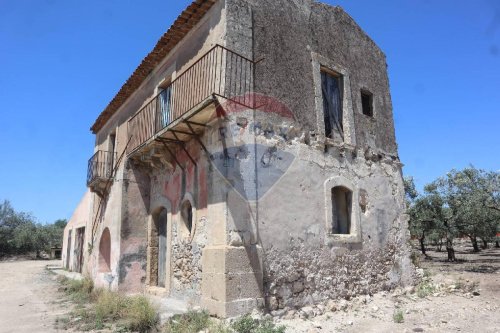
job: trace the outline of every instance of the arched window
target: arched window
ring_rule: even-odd
[[[110,260],[111,250],[111,239],[110,232],[108,228],[105,228],[101,236],[101,238],[99,244],[99,258],[98,260],[99,272],[110,272],[111,270]]]
[[[193,208],[191,203],[189,200],[185,200],[181,206],[181,217],[184,224],[189,234],[191,234],[193,226]]]
[[[331,192],[332,208],[332,234],[350,234],[351,230],[352,197],[352,191],[345,187],[341,186],[337,186],[332,188]]]

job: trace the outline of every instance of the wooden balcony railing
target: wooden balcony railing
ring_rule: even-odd
[[[112,152],[98,150],[89,160],[88,163],[87,182],[87,186],[91,186],[97,180],[105,180],[109,179],[112,175],[113,170],[113,166],[116,158],[116,153]]]
[[[216,45],[173,81],[130,119],[128,123],[128,132],[131,139],[127,152],[131,153],[173,122],[180,118],[201,103],[211,97],[220,97],[251,108],[254,79],[254,70],[255,62],[236,53],[220,45]]]

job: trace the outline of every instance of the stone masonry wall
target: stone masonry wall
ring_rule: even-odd
[[[276,116],[277,111],[282,111],[285,106],[276,101],[273,108],[259,110],[255,118],[244,112],[231,115],[231,138],[227,139],[230,152],[237,152],[229,180],[239,194],[251,201],[255,188],[247,185],[257,183],[257,195],[259,199],[257,208],[247,208],[240,203],[228,201],[228,210],[232,215],[229,233],[229,242],[233,242],[234,234],[238,234],[236,244],[251,245],[257,242],[263,248],[264,276],[264,292],[267,307],[271,310],[309,305],[340,297],[348,298],[361,294],[368,294],[410,283],[413,277],[413,268],[409,260],[408,233],[404,211],[404,191],[402,182],[401,165],[397,156],[361,148],[349,150],[341,146],[330,146],[309,137],[301,126],[289,118]],[[331,199],[331,188],[326,185],[331,179],[344,178],[354,193],[353,202],[354,218],[360,226],[355,238],[347,241],[330,234],[331,219],[328,215],[326,202]],[[257,172],[247,169],[245,165],[254,163],[255,152],[257,161]],[[237,125],[245,115],[248,120],[245,127]],[[271,121],[264,121],[268,112],[274,113]]]
[[[386,289],[411,282],[414,270],[409,260],[408,233],[404,208],[402,176],[395,135],[386,59],[384,53],[342,9],[310,0],[228,0],[228,43],[242,53],[253,47],[253,59],[263,59],[256,67],[256,93],[267,102],[254,116],[247,117],[246,127],[237,126],[241,121],[234,117],[233,141],[240,150],[254,152],[257,170],[244,169],[244,161],[236,162],[246,194],[252,193],[252,171],[257,184],[256,195],[259,199],[257,211],[250,209],[254,217],[255,229],[247,227],[253,234],[247,237],[250,244],[256,238],[263,249],[264,271],[264,290],[267,306],[273,310],[319,302],[329,298],[344,297]],[[342,74],[344,86],[343,100],[345,144],[325,138],[321,93],[317,78],[323,67]],[[341,178],[354,193],[353,204],[359,230],[348,240],[330,234],[331,222],[327,204],[331,197],[329,184]],[[361,89],[373,93],[373,118],[362,114]],[[242,229],[241,224],[252,224],[239,207],[233,208],[229,205],[228,209],[234,211],[235,232]],[[252,39],[247,32],[249,20],[253,27]],[[234,23],[231,15],[238,15],[238,23]]]

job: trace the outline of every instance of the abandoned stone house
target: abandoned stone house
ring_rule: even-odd
[[[401,164],[398,157],[385,55],[342,8],[307,0],[196,0],[185,9],[96,120],[91,129],[96,136],[94,154],[89,161],[87,183],[89,189],[70,221],[64,233],[63,262],[68,269],[88,274],[97,285],[129,293],[146,292],[187,301],[221,317],[232,317],[262,306],[272,310],[302,306],[335,298],[371,293],[409,283],[412,278],[404,204]]]

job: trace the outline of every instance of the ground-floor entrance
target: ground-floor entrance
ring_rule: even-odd
[[[167,210],[163,209],[159,215],[157,219],[158,239],[158,286],[164,288],[166,285],[166,275],[167,271],[166,267],[167,255]]]

